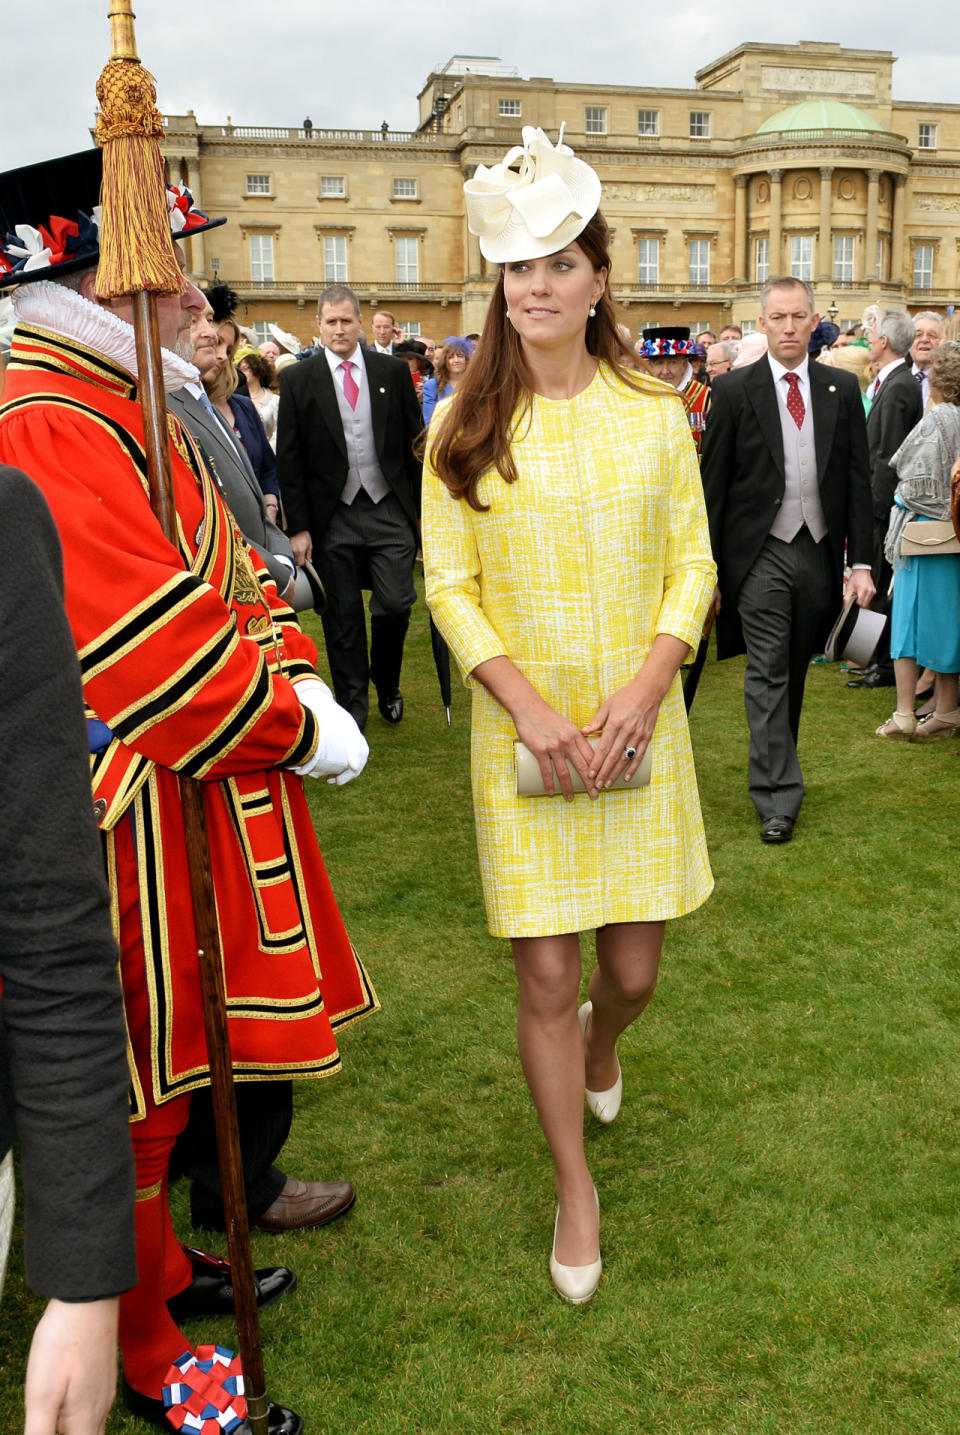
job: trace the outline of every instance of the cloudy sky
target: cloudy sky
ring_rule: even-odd
[[[413,129],[417,122],[416,96],[429,72],[455,54],[495,55],[521,73],[565,81],[691,87],[695,70],[745,40],[792,43],[809,38],[891,51],[900,59],[894,70],[895,98],[960,102],[956,7],[939,0],[921,6],[890,0],[838,6],[837,0],[809,0],[793,14],[764,0],[679,0],[657,6],[626,0],[618,6],[575,4],[570,0],[495,0],[467,5],[461,0],[364,0],[364,4],[342,0],[137,0],[137,35],[141,58],[157,77],[160,108],[173,114],[193,109],[201,122],[298,126],[307,113],[318,127],[376,128],[385,119],[393,129]],[[0,171],[85,146],[94,108],[96,79],[109,51],[108,0],[46,0],[45,5],[14,5],[3,16],[4,121],[0,130]]]

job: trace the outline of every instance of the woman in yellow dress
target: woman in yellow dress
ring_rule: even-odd
[[[608,230],[598,210],[601,186],[594,171],[536,129],[524,128],[523,142],[494,167],[481,166],[466,186],[468,221],[485,256],[502,265],[476,354],[457,393],[436,414],[424,475],[423,536],[427,601],[473,692],[472,773],[480,862],[490,931],[512,942],[519,987],[518,1036],[521,1060],[554,1161],[558,1203],[550,1270],[558,1294],[577,1303],[590,1299],[600,1279],[599,1204],[583,1150],[583,1102],[605,1123],[618,1113],[622,1087],[616,1040],[648,1003],[655,987],[666,920],[700,906],[712,888],[678,670],[698,641],[715,578],[696,457],[684,409],[674,390],[632,370],[608,292]],[[514,745],[518,737],[534,753],[549,797],[517,797]],[[597,965],[579,1014],[580,931],[596,928]],[[648,787],[611,791],[621,774],[632,780],[649,744],[653,763]],[[587,790],[574,796],[573,771]]]

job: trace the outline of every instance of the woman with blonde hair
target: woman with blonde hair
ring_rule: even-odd
[[[604,1124],[618,1115],[623,1087],[616,1041],[647,1005],[656,983],[666,920],[695,909],[712,889],[678,668],[699,637],[715,580],[696,456],[683,406],[675,391],[633,370],[609,294],[609,231],[599,211],[600,179],[569,148],[528,126],[519,145],[498,166],[481,166],[465,187],[469,227],[499,272],[476,355],[430,435],[423,485],[423,540],[427,600],[473,694],[472,774],[480,865],[490,931],[511,941],[519,988],[518,1037],[521,1060],[554,1163],[557,1209],[549,1271],[558,1294],[578,1304],[590,1299],[600,1279],[599,1202],[583,1151],[583,1104]],[[580,1011],[580,932],[595,928],[597,961]],[[544,795],[519,796],[516,740],[530,755]],[[649,786],[637,781],[649,748]]]
[[[280,497],[276,458],[256,406],[251,398],[237,393],[238,375],[233,359],[240,342],[239,328],[233,319],[228,317],[218,322],[218,356],[222,361],[217,377],[206,388],[208,398],[219,413],[237,445],[245,450],[263,494],[267,517],[273,524],[278,522]]]

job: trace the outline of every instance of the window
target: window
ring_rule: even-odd
[[[921,123],[918,127],[918,149],[937,149],[937,136],[938,126],[935,124],[927,124]]]
[[[813,278],[813,236],[793,236],[791,240],[791,259],[790,272],[793,277],[811,282]]]
[[[326,283],[345,283],[347,279],[347,241],[345,236],[324,235],[323,240],[324,266],[324,279]]]
[[[246,195],[271,195],[271,178],[269,174],[246,174]]]
[[[934,253],[934,245],[917,244],[914,250],[914,288],[918,290],[928,289],[932,286]]]
[[[402,327],[407,338],[415,338],[419,337],[421,330],[421,321],[412,321],[404,320]]]
[[[251,277],[252,281],[274,282],[274,243],[272,235],[255,235],[250,236],[250,249]]]
[[[394,178],[393,183],[393,199],[416,199],[418,196],[418,184],[416,178]]]
[[[659,241],[655,239],[639,239],[638,244],[638,281],[640,285],[657,284],[659,280]]]
[[[326,176],[321,176],[320,185],[320,198],[346,198],[346,182],[343,176]]]
[[[522,103],[520,99],[505,99],[501,98],[498,102],[498,113],[500,118],[513,117],[520,117],[522,114]]]
[[[744,319],[740,321],[740,325],[743,335],[752,334],[757,331],[757,325],[755,320]]]
[[[770,241],[768,237],[764,237],[756,239],[755,254],[755,278],[757,283],[765,284],[770,276]]]
[[[884,240],[878,237],[876,252],[876,263],[875,278],[884,279]]]
[[[257,346],[267,341],[272,338],[269,329],[269,321],[263,320],[258,320],[253,323],[252,328],[256,337]]]
[[[396,263],[396,278],[398,283],[419,283],[419,243],[416,237],[397,237],[395,241]]]
[[[691,240],[689,251],[689,282],[693,285],[708,285],[710,281],[709,267],[710,263],[710,242],[706,240]]]
[[[835,281],[854,281],[854,236],[834,236],[833,277]]]
[[[585,123],[584,128],[586,134],[607,134],[607,109],[603,107],[596,107],[586,106],[585,111]]]
[[[660,112],[656,110],[638,110],[638,136],[658,136],[660,132]]]
[[[693,139],[709,139],[711,135],[711,116],[710,112],[691,111],[689,117],[689,136]]]

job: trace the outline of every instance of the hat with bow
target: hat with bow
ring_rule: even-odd
[[[479,238],[480,252],[493,263],[540,258],[562,249],[580,235],[599,208],[601,193],[600,178],[589,165],[575,157],[573,150],[562,142],[562,130],[554,147],[542,129],[524,125],[521,145],[512,147],[497,165],[479,165],[473,177],[464,183],[468,229]]]

